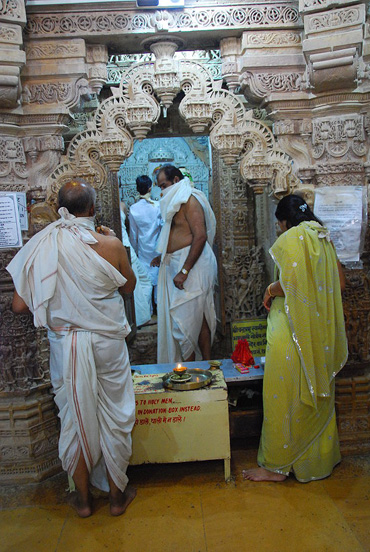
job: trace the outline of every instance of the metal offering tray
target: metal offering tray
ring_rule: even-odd
[[[176,390],[192,390],[199,389],[208,385],[211,384],[213,375],[210,370],[205,370],[198,368],[188,369],[184,375],[178,376],[172,372],[166,374],[162,377],[163,385],[166,388]]]

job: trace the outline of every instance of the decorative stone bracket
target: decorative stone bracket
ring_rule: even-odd
[[[25,53],[21,48],[23,45],[22,28],[26,22],[25,10],[23,1],[0,2],[0,101],[2,109],[6,108],[11,109],[17,107],[20,102],[20,72],[25,63],[26,59]]]
[[[68,40],[62,39],[51,41],[31,41],[26,44],[27,65],[22,73],[23,91],[22,96],[25,112],[34,113],[38,106],[46,106],[49,113],[54,111],[68,113],[72,111],[78,111],[83,104],[90,101],[94,95],[98,95],[107,79],[107,70],[106,65],[108,57],[106,45],[87,44],[80,37]]]

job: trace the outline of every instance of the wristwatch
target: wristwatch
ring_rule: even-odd
[[[185,275],[188,275],[189,271],[184,268],[182,268],[180,272]]]

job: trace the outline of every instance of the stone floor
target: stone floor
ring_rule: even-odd
[[[137,496],[124,515],[118,518],[110,517],[106,496],[96,496],[94,516],[81,520],[65,502],[67,482],[65,475],[61,474],[43,483],[19,487],[3,487],[0,492],[1,505],[0,518],[0,551],[5,552],[96,552],[100,551],[123,552],[291,552],[357,552],[370,551],[370,457],[345,457],[329,479],[305,484],[299,483],[292,477],[283,483],[256,483],[244,481],[241,476],[241,469],[255,465],[256,449],[247,449],[239,443],[233,445],[232,464],[233,480],[227,484],[223,481],[223,461],[217,461],[170,465],[148,465],[129,468],[130,481],[137,489]]]

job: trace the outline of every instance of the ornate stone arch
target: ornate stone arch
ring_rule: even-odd
[[[209,130],[210,141],[226,164],[231,165],[239,160],[242,179],[253,187],[257,194],[269,185],[277,195],[287,193],[296,186],[297,180],[292,174],[291,159],[278,148],[271,130],[260,121],[254,118],[252,110],[247,110],[242,102],[229,91],[220,89],[220,83],[214,80],[208,70],[198,63],[186,60],[174,60],[173,55],[178,45],[178,38],[156,41],[150,46],[156,55],[155,61],[136,64],[124,74],[118,88],[112,88],[113,95],[101,104],[87,130],[77,135],[70,144],[65,161],[54,171],[49,180],[49,189],[52,194],[72,175],[87,179],[100,191],[105,186],[109,169],[117,171],[121,162],[131,154],[134,138],[141,140],[145,138],[150,129],[159,119],[161,108],[165,111],[180,92],[184,94],[179,106],[179,113],[195,133],[203,133]]]
[[[221,83],[214,80],[208,70],[201,64],[187,60],[174,60],[177,39],[165,41],[152,45],[156,55],[155,61],[135,64],[124,74],[118,87],[111,89],[113,95],[101,104],[85,131],[75,136],[70,144],[64,161],[51,175],[48,183],[49,201],[68,178],[79,177],[91,183],[96,189],[101,223],[113,227],[120,236],[119,199],[117,173],[122,162],[132,154],[134,139],[143,140],[153,125],[157,123],[162,110],[164,115],[176,96],[182,94],[179,106],[179,114],[194,132],[200,134],[208,133],[213,148],[217,153],[219,166],[213,170],[217,180],[224,185],[213,202],[220,229],[217,238],[221,285],[225,291],[220,306],[223,326],[232,320],[261,314],[259,305],[265,277],[263,250],[257,243],[255,232],[252,228],[254,217],[251,194],[247,192],[247,183],[257,195],[267,188],[277,196],[287,194],[298,185],[298,179],[293,175],[291,158],[279,149],[272,131],[253,115],[253,110],[248,110],[236,95],[221,88]],[[224,182],[229,182],[233,189],[225,189]],[[241,301],[239,289],[246,290]]]

